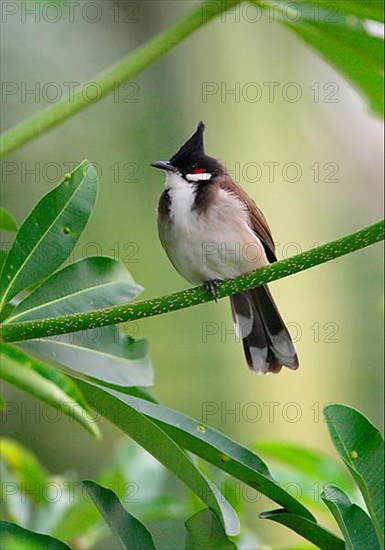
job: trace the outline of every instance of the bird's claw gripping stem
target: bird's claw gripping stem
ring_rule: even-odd
[[[217,302],[217,289],[218,281],[214,280],[210,280],[205,283],[205,286],[207,290],[215,301]]]

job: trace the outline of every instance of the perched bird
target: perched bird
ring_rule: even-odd
[[[205,154],[203,140],[204,124],[200,122],[194,134],[169,161],[157,161],[151,165],[165,171],[165,189],[161,196],[158,207],[158,232],[163,247],[176,270],[193,285],[205,285],[215,298],[216,283],[221,280],[234,278],[276,261],[274,242],[265,217],[250,197],[232,178],[219,161]],[[251,370],[261,374],[270,372],[279,373],[283,365],[296,370],[299,364],[294,344],[273,300],[268,287],[264,285],[254,289],[230,296],[233,318],[237,334],[242,338],[246,359]]]

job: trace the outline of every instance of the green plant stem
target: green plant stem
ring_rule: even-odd
[[[17,149],[26,143],[46,132],[80,111],[99,101],[121,85],[130,80],[164,55],[199,28],[209,21],[239,2],[241,0],[214,0],[210,2],[205,2],[189,13],[177,22],[134,51],[130,56],[124,58],[89,81],[94,85],[88,89],[88,96],[94,91],[94,98],[88,97],[83,93],[87,83],[83,84],[73,96],[63,99],[53,106],[42,111],[4,133],[0,140],[0,157],[4,156]]]
[[[3,323],[2,328],[2,339],[9,342],[50,336],[110,325],[162,314],[196,305],[214,300],[203,286],[148,300],[120,305],[93,311],[68,315],[62,317],[17,323]],[[224,281],[219,284],[217,290],[217,299],[250,289],[305,270],[368,246],[384,239],[384,220],[342,238],[257,270],[249,274],[243,275],[235,279]]]

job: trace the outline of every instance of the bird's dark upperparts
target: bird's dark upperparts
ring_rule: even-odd
[[[234,181],[220,162],[205,153],[203,140],[204,124],[200,122],[194,134],[168,161],[156,161],[151,166],[164,170],[166,176],[165,189],[160,199],[158,209],[158,232],[163,247],[175,269],[188,281],[194,285],[205,284],[210,292],[215,292],[215,282],[232,278],[252,271],[276,260],[274,242],[265,217],[247,193]],[[242,340],[247,362],[251,370],[257,373],[279,372],[283,366],[293,369],[298,368],[298,360],[294,344],[266,285],[252,290],[231,296],[231,307],[236,332]]]

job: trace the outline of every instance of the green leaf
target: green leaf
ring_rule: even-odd
[[[313,481],[318,481],[329,484],[335,484],[342,487],[348,491],[354,491],[354,485],[350,478],[344,469],[329,456],[321,451],[310,449],[300,445],[277,441],[259,441],[254,447],[256,451],[286,466],[302,475],[310,476]]]
[[[227,534],[236,535],[239,530],[239,521],[234,511],[224,497],[218,490],[200,471],[193,463],[185,451],[174,442],[165,431],[154,422],[143,414],[136,403],[138,399],[118,393],[113,390],[107,389],[103,390],[87,382],[78,381],[83,392],[88,398],[97,412],[103,415],[144,448],[186,484],[215,514],[219,519],[224,527]],[[113,397],[117,393],[119,398]],[[124,402],[126,396],[128,402]]]
[[[39,360],[26,354],[21,350],[5,343],[0,343],[1,373],[1,378],[61,411],[77,421],[95,436],[99,437],[99,430],[92,418],[85,401],[75,382],[70,378]]]
[[[384,5],[383,0],[339,0],[336,2],[332,2],[329,0],[304,0],[309,4],[321,7],[323,6],[327,9],[330,16],[333,17],[335,11],[349,15],[353,15],[359,18],[368,19],[380,22],[384,22]]]
[[[108,454],[106,467],[96,481],[101,485],[114,488],[118,497],[129,508],[134,507],[135,515],[142,521],[155,521],[172,517],[180,517],[184,512],[182,499],[177,495],[171,497],[165,494],[165,484],[168,478],[168,472],[160,463],[139,446],[127,438],[119,439],[115,448]],[[90,499],[85,499],[83,489],[77,483],[73,493],[72,506],[68,508],[64,516],[56,526],[52,534],[60,539],[69,540],[81,537],[89,541],[89,535],[99,531],[102,524],[103,534],[107,529]]]
[[[234,542],[229,539],[223,529],[221,524],[208,508],[206,508],[189,518],[186,522],[186,535],[185,550],[236,550],[236,546]]]
[[[97,380],[98,385],[103,386],[110,387],[111,389],[115,389],[120,392],[124,393],[149,401],[153,403],[159,403],[159,400],[148,390],[141,387],[125,387],[119,386],[115,384],[110,384],[103,381]]]
[[[79,482],[71,479],[69,483],[71,484],[71,494],[65,496],[70,500],[70,504],[63,513],[58,522],[53,526],[52,535],[66,541],[71,541],[78,538],[87,541],[87,548],[91,547],[90,542],[94,542],[98,541],[105,536],[110,536],[109,530],[101,518],[99,513],[90,499],[85,497],[85,491]]]
[[[127,550],[156,550],[151,534],[145,526],[125,510],[114,492],[109,489],[105,488],[93,481],[85,480],[82,483],[103,517],[111,529]]]
[[[0,230],[12,231],[14,232],[18,230],[18,227],[16,222],[14,218],[5,208],[1,207],[0,208]]]
[[[45,534],[37,533],[33,532],[13,523],[6,521],[0,521],[0,544],[1,548],[9,550],[42,550],[71,550],[71,548],[61,541]]]
[[[352,503],[344,492],[335,486],[326,486],[321,497],[331,512],[338,524],[344,537],[346,544],[348,550],[380,550],[375,530],[369,516],[357,505]]]
[[[121,261],[106,257],[89,257],[70,265],[55,273],[18,305],[13,311],[7,322],[22,321],[45,318],[58,317],[69,314],[104,308],[130,301],[142,291],[143,287],[136,284]]]
[[[269,466],[277,482],[284,489],[297,499],[316,516],[320,514],[327,517],[330,521],[330,513],[326,508],[320,497],[325,480],[316,482],[314,477],[305,474],[301,474],[299,471],[294,473],[293,470],[288,467],[273,464],[269,460]]]
[[[88,220],[96,200],[98,187],[98,180],[96,172],[88,161],[84,161],[56,187],[42,198],[21,226],[3,267],[0,280],[0,295],[2,299],[0,303],[0,308],[22,290],[35,284],[49,275],[67,259],[75,245]]]
[[[383,492],[384,480],[384,441],[378,429],[361,413],[355,409],[345,405],[337,404],[329,404],[324,409],[324,414],[334,446],[349,469],[355,480],[363,496],[377,533],[378,539],[382,545],[384,529],[384,496]]]
[[[123,387],[140,386],[147,387],[153,385],[153,368],[148,353],[148,340],[135,340],[120,332],[116,325],[109,326],[82,332],[72,333],[47,339],[38,339],[26,341],[21,344],[23,348],[36,352],[79,373],[110,384]]]
[[[367,100],[372,110],[376,113],[382,115],[384,111],[383,94],[384,83],[383,60],[383,40],[375,36],[371,36],[364,30],[351,27],[345,24],[322,22],[317,23],[302,19],[296,23],[284,23],[322,56],[343,75],[346,79],[350,81]]]
[[[289,512],[283,509],[279,509],[261,513],[259,516],[262,519],[268,519],[278,523],[287,527],[312,543],[322,550],[345,550],[345,545],[344,541],[325,528],[316,523],[316,522]]]
[[[14,440],[7,438],[0,438],[0,457],[4,462],[11,473],[26,496],[32,495],[35,502],[47,504],[46,489],[46,485],[48,481],[48,474],[38,461],[34,454]]]
[[[287,507],[287,509],[314,520],[314,518],[310,511],[281,487],[271,474],[267,466],[260,457],[247,448],[240,445],[223,434],[176,411],[137,399],[131,396],[130,400],[135,402],[140,411],[159,423],[159,424],[179,445],[188,450],[248,485],[278,503]]]
[[[290,510],[311,520],[315,519],[309,510],[282,488],[272,476],[268,468],[259,456],[219,432],[184,415],[175,411],[132,396],[124,395],[112,389],[105,390],[124,403],[145,415],[153,421],[179,445],[231,475]],[[86,396],[90,394],[89,387],[81,386]]]

